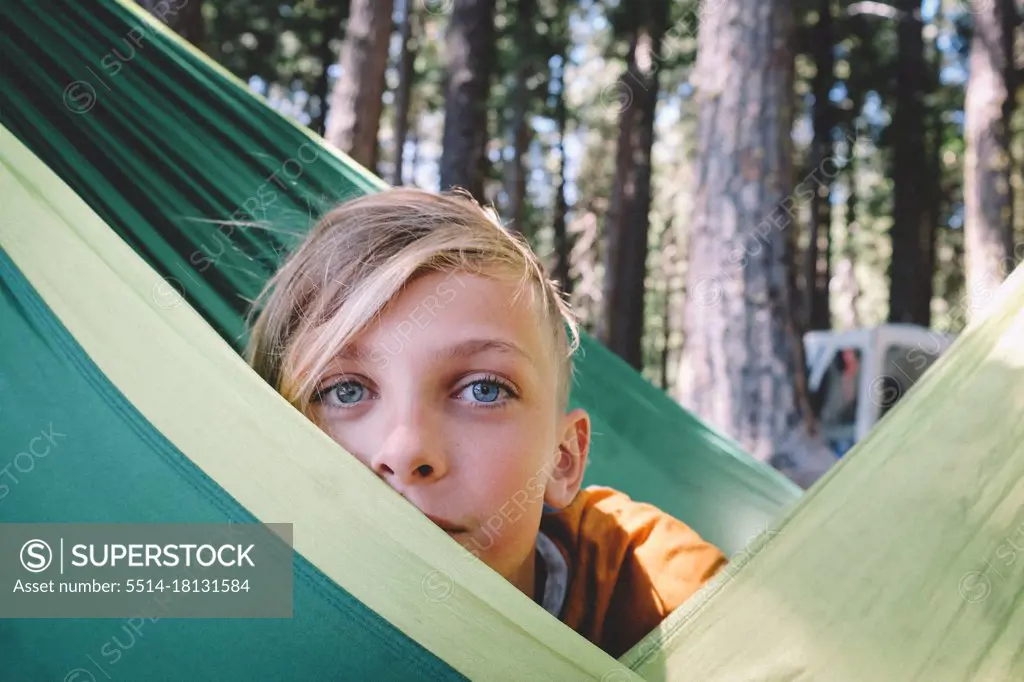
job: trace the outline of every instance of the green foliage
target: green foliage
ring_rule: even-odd
[[[283,3],[270,0],[205,0],[210,56],[243,80],[250,81],[254,76],[266,85],[259,90],[264,94],[279,97],[294,105],[287,111],[308,124],[323,106],[319,100],[330,90],[325,70],[336,62],[340,43],[344,36],[344,22],[348,15],[350,0],[297,0],[291,3]]]

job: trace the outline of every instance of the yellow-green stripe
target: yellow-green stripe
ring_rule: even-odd
[[[176,300],[160,278],[84,202],[5,129],[0,129],[0,158],[4,167],[0,195],[5,211],[0,243],[31,284],[105,375],[167,439],[260,520],[294,523],[296,550],[339,585],[427,649],[470,679],[599,679],[611,672],[630,674],[621,665],[551,617],[502,578],[472,558],[290,406],[255,374],[188,304]],[[453,586],[450,596],[436,587],[439,582]]]
[[[1024,550],[1024,482],[1024,269],[1019,268],[998,291],[999,297],[884,420],[789,512],[774,531],[754,540],[748,550],[735,557],[746,568],[724,573],[623,658],[650,680],[820,680],[858,682],[865,680],[990,681],[1024,680]]]

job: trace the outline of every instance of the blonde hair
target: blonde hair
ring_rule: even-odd
[[[245,359],[267,382],[306,415],[317,382],[331,361],[413,279],[425,273],[463,271],[491,275],[496,271],[520,277],[520,290],[530,292],[531,303],[551,329],[558,362],[559,406],[566,407],[572,379],[572,355],[579,343],[577,322],[554,282],[548,279],[538,258],[523,239],[507,230],[466,193],[435,193],[409,188],[395,188],[345,202],[326,213],[265,286],[250,311],[251,332]]]

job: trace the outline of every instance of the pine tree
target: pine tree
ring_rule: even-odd
[[[376,168],[378,148],[377,136],[383,107],[382,98],[384,90],[389,40],[391,36],[393,0],[353,0],[339,63],[341,73],[332,93],[325,138],[360,164],[372,170]]]
[[[606,237],[603,315],[598,337],[611,349],[639,371],[643,367],[642,340],[644,329],[644,307],[649,221],[652,187],[651,151],[654,138],[654,121],[658,98],[662,39],[667,29],[669,8],[668,0],[646,0],[641,5],[635,26],[631,27],[630,45],[625,70],[617,83],[619,96],[614,102],[622,106],[619,115],[619,131],[616,154],[616,167],[605,230]]]
[[[810,440],[801,419],[795,376],[799,368],[790,289],[791,175],[794,9],[787,0],[723,0],[701,16],[697,63],[697,94],[700,104],[695,204],[691,221],[687,281],[689,301],[684,310],[686,342],[677,390],[685,407],[738,441],[758,459],[769,461],[802,484],[808,484],[829,468],[833,458]]]
[[[897,27],[897,53],[895,99],[891,135],[893,151],[893,196],[892,255],[890,273],[889,321],[911,323],[928,326],[930,322],[930,286],[925,283],[933,277],[928,253],[932,248],[926,206],[928,189],[921,176],[922,163],[926,160],[925,131],[925,87],[928,77],[924,54],[923,27],[920,11],[920,0],[899,0],[895,5],[899,11]]]
[[[442,157],[440,163],[440,183],[442,190],[457,186],[467,189],[478,200],[484,200],[485,152],[488,139],[487,104],[495,58],[494,0],[454,0],[446,37],[446,59],[444,93],[445,107]]]
[[[982,308],[994,298],[994,290],[1015,265],[1013,254],[1013,200],[1010,182],[1012,161],[1009,128],[1014,106],[1013,29],[1016,22],[1016,11],[1012,0],[977,0],[972,3],[974,26],[965,106],[966,154],[964,177],[965,223],[964,227],[967,289],[970,311]]]

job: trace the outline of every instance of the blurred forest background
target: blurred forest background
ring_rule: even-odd
[[[892,0],[886,3],[837,0],[306,0],[177,0],[178,10],[162,17],[173,29],[267,98],[273,107],[315,131],[389,182],[438,189],[460,184],[496,208],[506,223],[531,241],[568,294],[585,327],[651,381],[763,459],[775,457],[794,433],[814,432],[804,406],[801,337],[808,329],[847,329],[900,321],[958,333],[1024,255],[1024,115],[1016,105],[1022,72],[1021,5],[1013,0]]]

